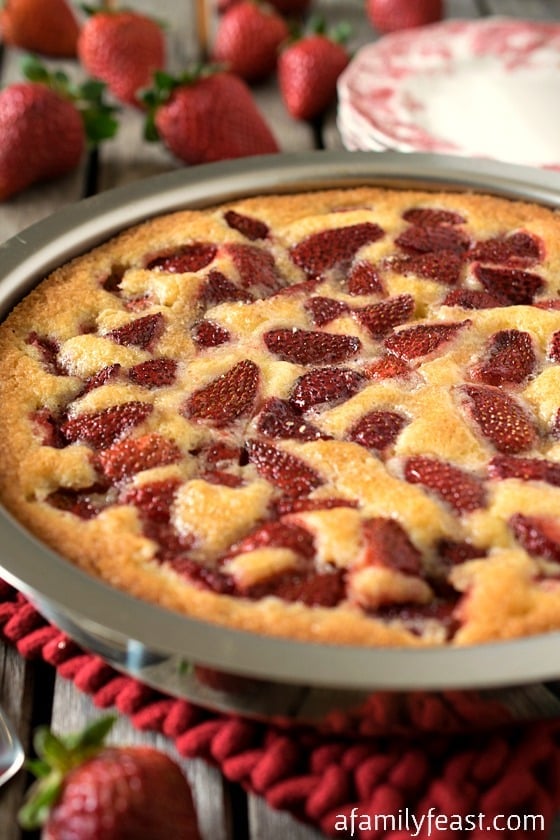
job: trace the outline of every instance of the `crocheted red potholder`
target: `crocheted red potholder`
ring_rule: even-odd
[[[280,729],[236,716],[209,712],[184,700],[167,696],[116,671],[99,657],[86,652],[55,627],[47,622],[21,594],[0,580],[0,634],[26,658],[42,658],[102,708],[115,707],[139,729],[158,731],[173,740],[179,753],[186,757],[200,757],[217,766],[227,778],[242,785],[246,790],[263,796],[271,807],[285,810],[333,837],[354,837],[364,840],[408,840],[411,836],[479,840],[507,840],[549,835],[554,816],[560,806],[560,721],[542,722],[466,735],[426,736],[412,741],[401,738],[352,739],[309,731]],[[526,815],[542,817],[542,830],[531,820],[524,822]],[[375,822],[375,815],[393,816],[394,821],[381,819]]]

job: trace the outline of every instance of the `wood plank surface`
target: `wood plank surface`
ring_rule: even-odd
[[[143,116],[130,107],[121,113],[121,130],[115,139],[105,144],[99,155],[85,160],[74,173],[53,183],[34,187],[0,206],[0,242],[18,233],[26,226],[92,191],[101,191],[158,173],[175,169],[181,165],[160,145],[147,145],[142,137]],[[224,779],[218,771],[201,761],[187,761],[176,754],[173,745],[163,737],[135,730],[126,717],[121,716],[112,735],[112,741],[153,744],[173,754],[184,769],[191,783],[204,840],[319,840],[321,833],[298,823],[287,814],[271,810],[260,797],[244,795],[241,790]],[[12,647],[0,643],[0,702],[14,721],[26,750],[30,751],[31,733],[35,725],[49,721],[60,731],[74,731],[100,712],[87,697],[43,664],[23,660]],[[255,98],[285,152],[308,150],[320,146],[334,149],[343,147],[336,125],[336,108],[332,109],[319,126],[290,119],[282,105],[275,80],[254,88]],[[156,15],[169,24],[166,33],[169,68],[178,72],[200,54],[195,0],[178,3],[174,0],[133,0],[133,7]],[[475,18],[480,15],[499,14],[541,20],[560,19],[560,3],[555,0],[446,0],[447,17]],[[354,51],[377,36],[364,14],[363,0],[316,0],[314,7],[319,7],[331,25],[347,18],[352,26],[351,46]],[[23,771],[0,790],[0,840],[24,840],[15,817],[28,779]],[[0,80],[6,84],[19,78],[20,51],[5,49],[2,55]],[[75,62],[63,64],[73,75],[81,73]],[[208,28],[211,38],[215,28],[215,18],[209,15]],[[556,825],[551,839],[560,840],[560,824]]]

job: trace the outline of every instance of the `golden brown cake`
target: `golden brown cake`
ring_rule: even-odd
[[[560,218],[547,208],[480,195],[397,191],[362,188],[250,199],[202,211],[183,211],[146,222],[55,271],[17,307],[0,328],[0,490],[3,503],[36,535],[86,571],[136,596],[200,618],[251,631],[332,643],[370,645],[463,645],[560,629]]]

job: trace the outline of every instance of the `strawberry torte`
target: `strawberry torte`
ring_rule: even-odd
[[[549,208],[482,195],[385,190],[365,187],[246,199],[205,210],[181,211],[145,222],[58,269],[19,304],[0,328],[0,493],[4,504],[29,530],[84,570],[135,596],[227,627],[321,642],[366,645],[462,645],[560,630],[560,218]]]

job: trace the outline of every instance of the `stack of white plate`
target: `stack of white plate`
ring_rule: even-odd
[[[487,158],[534,166],[560,169],[560,24],[494,17],[476,21],[456,20],[393,33],[360,49],[338,81],[338,126],[344,145],[351,150],[387,150],[432,152]]]

